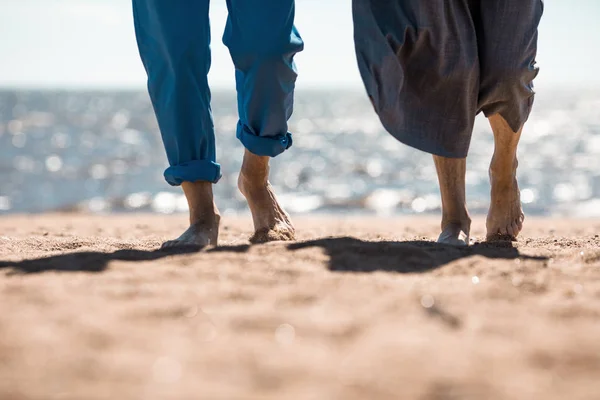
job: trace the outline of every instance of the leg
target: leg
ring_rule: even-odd
[[[246,149],[242,167],[238,180],[238,185],[239,189],[245,197],[249,205],[252,215],[255,231],[254,235],[249,240],[253,243],[260,243],[272,241],[287,241],[295,239],[295,230],[289,216],[279,204],[272,187],[268,181],[269,169],[269,157],[265,156],[257,156]]]
[[[211,185],[220,178],[220,167],[215,161],[215,140],[207,76],[210,65],[210,33],[208,15],[209,0],[167,2],[160,0],[133,0],[135,27],[139,51],[148,76],[148,88],[162,136],[170,166],[163,175],[170,185],[182,185],[190,207],[191,227],[177,241],[167,242],[165,246],[185,244],[201,245],[216,244],[218,225],[218,214],[214,206]]]
[[[185,194],[189,207],[189,214],[190,226],[180,237],[175,240],[165,242],[162,247],[165,248],[183,246],[195,246],[204,247],[210,245],[217,245],[220,219],[219,211],[213,201],[212,183],[208,182],[199,181],[197,182],[183,182],[181,185]]]
[[[507,238],[514,240],[520,232],[523,226],[524,216],[521,206],[519,189],[516,174],[518,163],[516,154],[521,131],[514,132],[504,118],[497,113],[489,118],[494,135],[495,148],[489,171],[491,186],[491,202],[486,224],[487,230],[487,239],[492,240],[500,238]]]
[[[257,242],[294,239],[294,229],[288,216],[278,203],[272,188],[268,181],[269,159],[285,151],[293,142],[286,123],[292,114],[294,86],[297,74],[292,57],[303,48],[303,43],[294,26],[294,0],[228,0],[229,16],[223,41],[229,48],[236,70],[236,80],[238,96],[238,109],[240,118],[237,129],[237,136],[246,148],[244,159],[238,182],[238,186],[248,201],[253,217],[255,233],[251,240]]]
[[[359,70],[369,96],[380,119],[386,129],[403,143],[433,154],[439,181],[443,207],[442,230],[438,242],[455,245],[469,245],[470,221],[465,202],[465,181],[466,159],[476,112],[479,75],[476,35],[473,27],[471,11],[466,1],[430,0],[425,1],[413,0],[353,0],[354,39]]]
[[[442,201],[442,220],[441,227],[442,231],[437,242],[452,245],[465,246],[469,244],[469,237],[471,221],[466,205],[465,190],[466,158],[455,159],[436,156],[433,156],[438,176]]]
[[[482,3],[477,23],[481,69],[481,82],[479,98],[479,107],[489,119],[494,133],[495,149],[490,167],[491,193],[491,204],[487,219],[487,236],[490,240],[501,237],[507,237],[514,240],[522,229],[524,217],[520,202],[519,190],[516,177],[517,161],[517,148],[523,126],[527,120],[533,104],[533,80],[538,72],[535,62],[537,47],[538,26],[543,10],[543,2],[539,0],[509,0],[501,2],[488,2]]]

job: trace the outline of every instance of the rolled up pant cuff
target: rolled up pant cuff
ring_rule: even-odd
[[[258,136],[249,131],[247,127],[241,123],[238,123],[237,132],[236,136],[241,142],[247,150],[256,155],[274,157],[282,153],[293,145],[292,134],[288,132],[285,134],[274,136]]]
[[[221,176],[220,165],[214,162],[205,160],[195,160],[171,166],[165,170],[164,175],[165,180],[172,186],[178,186],[185,182],[191,182],[204,181],[213,183],[217,183]]]

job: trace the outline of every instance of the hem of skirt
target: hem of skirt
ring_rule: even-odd
[[[467,144],[464,149],[456,150],[447,150],[438,145],[433,144],[430,142],[419,139],[418,134],[405,132],[404,133],[396,132],[389,132],[392,136],[402,143],[416,149],[433,155],[448,158],[466,158],[469,150],[469,145]]]

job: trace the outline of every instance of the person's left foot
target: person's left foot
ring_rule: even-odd
[[[272,187],[268,181],[269,165],[268,167],[269,158],[255,155],[246,150],[243,165],[238,180],[238,188],[245,197],[251,210],[254,224],[255,232],[249,240],[253,243],[263,243],[273,241],[290,241],[295,240],[295,230],[289,216],[278,202]]]
[[[520,193],[516,177],[516,165],[515,167],[493,168],[490,169],[491,192],[491,202],[486,222],[487,232],[487,241],[504,240],[515,240],[522,229],[525,216],[522,210],[520,199]]]
[[[437,241],[438,243],[455,246],[468,246],[471,221],[467,208],[465,194],[466,158],[448,158],[434,155],[433,157],[437,172],[442,200],[442,218],[441,227],[442,231]]]
[[[466,227],[460,226],[463,224],[457,223],[452,223],[445,226],[442,231],[437,241],[438,243],[450,245],[455,246],[468,246],[470,241],[469,234],[469,230],[470,220]]]

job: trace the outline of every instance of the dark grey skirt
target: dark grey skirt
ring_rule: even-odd
[[[543,10],[543,0],[353,0],[353,10],[355,45],[359,69],[369,96],[385,128],[401,142],[416,148],[439,156],[461,158],[467,155],[476,114],[483,111],[486,116],[501,114],[515,132],[522,128],[529,115],[533,102],[533,81],[538,71],[535,65],[538,26]]]

